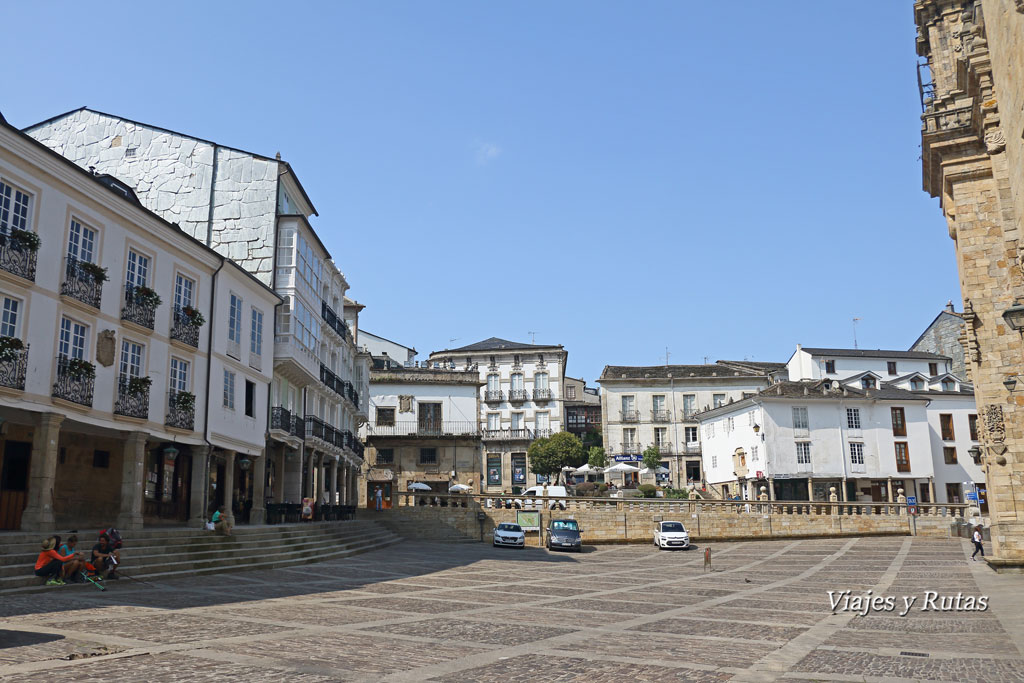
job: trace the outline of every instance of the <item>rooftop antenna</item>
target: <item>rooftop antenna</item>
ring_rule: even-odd
[[[703,358],[704,364],[707,365],[708,363],[709,357],[705,355]]]
[[[669,349],[666,345],[665,350],[665,365],[667,366],[669,365],[670,353]]]
[[[861,320],[859,317],[855,317],[852,319],[853,329],[854,349],[858,349],[858,344],[856,335],[857,323]]]
[[[461,338],[450,338],[449,341],[449,345],[453,344],[456,341],[460,339]]]
[[[531,344],[535,344],[535,338],[536,332],[532,331],[527,332],[531,337]]]

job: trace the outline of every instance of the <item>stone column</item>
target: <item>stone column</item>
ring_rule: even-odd
[[[130,432],[123,445],[122,478],[120,508],[120,513],[117,519],[117,524],[120,529],[131,530],[141,529],[143,525],[143,503],[146,445],[148,434],[144,432]]]
[[[358,497],[359,477],[359,472],[357,468],[353,467],[349,467],[349,495],[350,505],[358,506],[359,496]]]
[[[273,493],[273,501],[279,504],[284,502],[285,498],[285,487],[287,479],[286,475],[287,459],[284,447],[278,447],[274,455],[276,465],[275,472],[275,483]]]
[[[775,500],[774,479],[773,477],[768,477],[768,488],[769,500],[773,501]]]
[[[813,493],[813,478],[810,476],[808,476],[807,484],[808,490],[808,500],[814,502]]]
[[[893,494],[892,481],[892,477],[888,477],[887,482],[887,498],[888,496],[887,502],[891,504],[894,502]]]
[[[306,477],[303,488],[303,497],[315,498],[314,479],[315,457],[315,453],[311,448],[306,455]]]
[[[330,486],[329,489],[330,490],[329,501],[331,505],[338,505],[338,486],[339,464],[338,460],[334,459],[331,463],[331,471],[329,479]]]
[[[33,432],[28,498],[21,520],[21,531],[52,531],[54,527],[53,500],[53,491],[56,473],[60,427],[64,419],[63,415],[52,413],[37,414]]]
[[[191,472],[189,518],[188,526],[201,529],[205,523],[207,515],[207,503],[206,494],[209,488],[208,469],[211,447],[207,445],[191,446]]]
[[[267,462],[267,453],[265,449],[261,455],[253,457],[253,474],[252,507],[250,513],[249,524],[265,524],[266,520],[265,493],[265,489]]]
[[[842,502],[848,502],[848,479],[844,477],[842,481],[841,498]]]
[[[223,491],[223,504],[226,510],[225,515],[234,526],[233,506],[234,488],[234,471],[235,457],[236,453],[233,451],[224,451],[225,472],[224,481],[219,483]]]
[[[929,476],[928,484],[930,497],[930,503],[933,504],[937,502],[935,497],[934,478]]]
[[[316,475],[316,481],[315,500],[318,505],[322,504],[324,500],[326,465],[327,453],[321,453],[317,462]]]
[[[341,471],[341,505],[350,505],[351,503],[349,484],[350,471],[348,462],[347,461],[342,464]]]

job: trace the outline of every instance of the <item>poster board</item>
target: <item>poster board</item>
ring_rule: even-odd
[[[524,532],[529,531],[540,531],[540,527],[541,521],[540,517],[541,513],[539,511],[517,510],[517,522]]]

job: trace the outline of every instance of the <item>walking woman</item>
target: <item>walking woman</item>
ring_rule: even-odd
[[[972,536],[972,540],[975,547],[974,552],[971,557],[972,561],[976,561],[975,556],[980,552],[983,559],[985,556],[983,545],[983,539],[980,526],[975,526]]]

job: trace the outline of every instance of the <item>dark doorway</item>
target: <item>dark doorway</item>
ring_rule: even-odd
[[[20,528],[21,517],[27,501],[32,444],[28,442],[14,441],[5,441],[2,467],[0,467],[0,530],[15,530]]]

